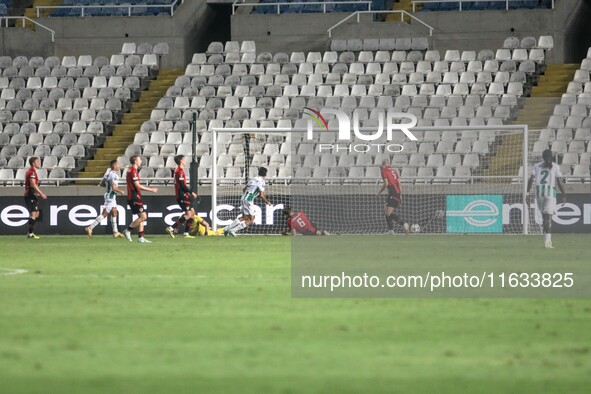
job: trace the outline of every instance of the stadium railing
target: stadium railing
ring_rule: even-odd
[[[429,36],[432,36],[434,28],[412,14],[402,10],[379,10],[375,11],[357,11],[349,15],[334,25],[327,29],[328,36],[332,38],[332,31],[352,18],[355,17],[358,24],[360,21],[360,16],[363,14],[399,14],[401,23],[405,21],[405,16],[419,23],[425,27],[429,30]]]
[[[40,23],[35,20],[25,16],[2,16],[0,19],[0,27],[4,27],[8,28],[8,21],[11,20],[16,20],[16,21],[20,20],[22,23],[22,28],[25,28],[27,22],[33,23],[35,25],[47,31],[51,34],[51,39],[53,43],[55,40],[55,31],[47,27]]]
[[[468,9],[463,5],[471,5],[474,3],[500,3],[505,5],[504,9],[509,10],[511,5],[523,5],[524,1],[522,0],[488,0],[484,1],[464,0],[412,0],[412,6],[413,12],[416,12],[416,5],[419,4],[424,6],[432,4],[436,5],[440,5],[441,3],[448,4],[458,4],[458,8],[452,10],[459,11],[464,11]],[[555,3],[554,5],[555,0],[551,0],[551,8],[554,9]],[[468,7],[469,10],[474,8]]]
[[[307,2],[309,1],[295,2],[283,2],[261,3],[248,3],[241,1],[235,1],[232,5],[232,14],[234,15],[238,7],[243,7],[272,6],[276,7],[276,14],[281,14],[281,7],[286,7],[298,5],[305,6],[309,6],[320,5],[322,9],[321,12],[322,13],[332,12],[329,10],[327,10],[327,5],[334,5],[361,4],[366,5],[367,11],[371,11],[372,1],[358,0],[352,0],[344,1],[337,0],[333,1],[315,1]]]
[[[170,11],[170,16],[174,16],[175,9],[180,5],[184,3],[185,0],[176,0],[171,4],[163,4],[159,5],[155,4],[138,4],[134,5],[130,4],[112,5],[57,5],[35,6],[37,17],[40,17],[41,11],[45,10],[76,9],[80,9],[81,13],[80,17],[91,16],[96,16],[94,15],[87,15],[87,10],[92,9],[127,9],[127,16],[132,16],[132,10],[137,9],[166,9]]]

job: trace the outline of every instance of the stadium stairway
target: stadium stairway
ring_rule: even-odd
[[[529,131],[529,144],[530,149],[538,138],[540,129],[547,127],[549,119],[553,112],[556,104],[560,103],[562,94],[566,92],[569,82],[573,80],[575,72],[580,66],[579,64],[548,64],[544,74],[539,76],[537,85],[533,86],[531,97],[526,97],[523,106],[518,112],[511,124],[527,124]],[[507,135],[503,139],[484,175],[498,175],[510,173],[517,173],[521,164],[521,160],[514,147],[522,145],[523,139],[522,135]]]
[[[34,20],[37,18],[36,8],[34,7],[41,6],[52,6],[61,5],[63,2],[63,0],[34,0],[34,1],[31,7],[25,9],[24,16],[25,16]],[[40,15],[44,17],[49,15],[55,11],[53,10],[49,9],[41,12]],[[35,30],[35,26],[33,23],[26,21],[25,27],[31,30]]]
[[[141,125],[146,121],[150,119],[151,112],[157,104],[160,98],[165,96],[167,89],[174,84],[177,77],[183,75],[185,71],[184,69],[171,69],[169,70],[160,70],[156,79],[152,80],[147,90],[141,92],[140,98],[137,102],[133,102],[130,111],[124,115],[121,124],[116,125],[112,135],[106,137],[105,141],[103,146],[97,149],[93,159],[89,160],[83,171],[79,174],[78,178],[98,178],[102,177],[111,160],[116,159],[123,154],[128,146],[133,143],[135,135],[140,129]],[[82,181],[77,181],[78,184],[94,184],[97,182],[91,181]]]
[[[411,13],[413,12],[412,5],[412,0],[401,0],[398,2],[393,3],[393,10],[398,11],[405,11]],[[400,16],[396,14],[388,14],[385,21],[394,22],[400,22]],[[405,16],[404,19],[405,22],[411,24],[411,19],[407,16]],[[416,4],[416,10],[419,11],[421,10],[421,4]]]
[[[393,9],[396,10],[403,10],[409,12],[413,12],[412,7],[412,1],[414,0],[401,0],[398,2],[394,2],[393,5]],[[417,4],[416,9],[418,12],[421,8],[421,4]]]

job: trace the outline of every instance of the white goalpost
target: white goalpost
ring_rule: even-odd
[[[401,132],[394,133],[389,141],[385,134],[369,142],[364,136],[376,134],[376,127],[351,128],[351,140],[338,140],[338,130],[329,127],[323,130],[315,124],[312,130],[300,127],[288,129],[270,128],[247,129],[239,128],[213,128],[212,133],[211,165],[212,193],[212,225],[214,229],[229,224],[239,213],[240,197],[248,179],[256,176],[259,166],[269,169],[266,193],[274,206],[268,207],[259,200],[256,223],[245,232],[252,233],[279,234],[287,227],[283,209],[288,206],[294,211],[304,211],[316,228],[339,234],[379,234],[387,231],[384,213],[385,194],[376,196],[382,185],[380,166],[385,161],[400,174],[402,203],[394,212],[419,233],[484,234],[522,234],[539,233],[540,229],[535,217],[535,204],[528,202],[527,185],[531,164],[538,159],[531,152],[529,131],[526,125],[445,127],[415,127],[409,130],[418,138],[414,142]],[[397,226],[394,231],[403,233],[403,226]]]

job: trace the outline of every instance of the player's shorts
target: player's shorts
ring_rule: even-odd
[[[128,204],[133,214],[139,215],[140,213],[144,213],[145,211],[143,204],[141,200],[128,200]]]
[[[554,197],[537,197],[536,200],[537,205],[539,210],[544,214],[554,214],[556,210],[556,198]]]
[[[39,211],[38,200],[36,197],[32,197],[26,196],[25,198],[24,196],[26,206],[29,212],[37,212]]]
[[[393,208],[397,208],[400,206],[401,202],[400,198],[396,196],[390,195],[388,195],[385,200],[385,203],[386,207]]]
[[[248,201],[243,199],[242,201],[241,199],[241,213],[244,215],[248,215],[255,216],[255,212],[256,207],[254,203]]]
[[[103,207],[106,212],[109,213],[114,209],[118,208],[117,207],[116,199],[112,198],[108,198],[108,194],[105,194],[104,202]]]
[[[189,211],[193,208],[192,203],[190,200],[177,199],[177,203],[183,212],[185,212]]]

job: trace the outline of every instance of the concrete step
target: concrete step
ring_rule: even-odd
[[[104,167],[105,169],[109,166],[111,159],[105,159],[101,160],[92,160],[92,168],[97,168],[97,172],[98,170],[98,168],[102,168]],[[87,170],[88,169],[90,166],[87,166]]]
[[[79,173],[79,178],[100,178],[104,176],[105,171],[95,170],[88,171],[84,170],[86,171]],[[94,181],[90,181],[88,182],[92,182],[88,184],[95,184],[98,182]]]
[[[123,126],[124,128],[119,129],[110,136],[111,137],[119,137],[119,136],[123,137],[131,135],[133,135],[139,131],[141,127],[142,126]]]
[[[145,110],[141,110],[137,112],[139,113],[129,113],[124,116],[123,119],[124,124],[132,120],[142,120],[146,118],[150,118],[151,110],[143,111]]]
[[[121,150],[121,149],[125,150],[133,141],[133,140],[125,142],[117,141],[106,141],[104,145],[103,149],[107,149],[109,150],[114,149]]]
[[[94,159],[103,160],[109,160],[119,157],[122,152],[120,148],[99,148],[96,153],[93,160],[94,162]]]
[[[130,112],[135,112],[139,110],[148,110],[150,111],[154,109],[160,99],[161,98],[156,98],[154,99],[148,100],[144,100],[137,102],[133,104]]]
[[[550,84],[558,84],[566,82],[568,86],[568,82],[572,81],[573,77],[574,77],[574,73],[565,73],[563,74],[556,74],[548,75],[548,74],[540,76],[538,80],[538,85],[549,83]]]
[[[566,85],[539,85],[532,88],[532,96],[534,97],[541,96],[545,96],[543,97],[562,95],[566,90]]]
[[[580,65],[581,64],[573,63],[571,64],[548,64],[546,67],[546,73],[550,71],[559,70],[574,70],[572,71],[579,69]]]
[[[166,76],[160,76],[160,75],[151,83],[153,83],[157,85],[167,82],[166,83],[174,82],[177,78],[177,76],[176,75]]]
[[[181,75],[186,71],[183,69],[180,68],[176,69],[163,69],[159,71],[159,76],[162,75]]]
[[[131,141],[133,141],[133,136],[135,135],[135,131],[134,133],[117,133],[119,134],[106,137],[105,142],[109,142],[113,143],[114,142],[125,143],[129,143],[131,138]]]

